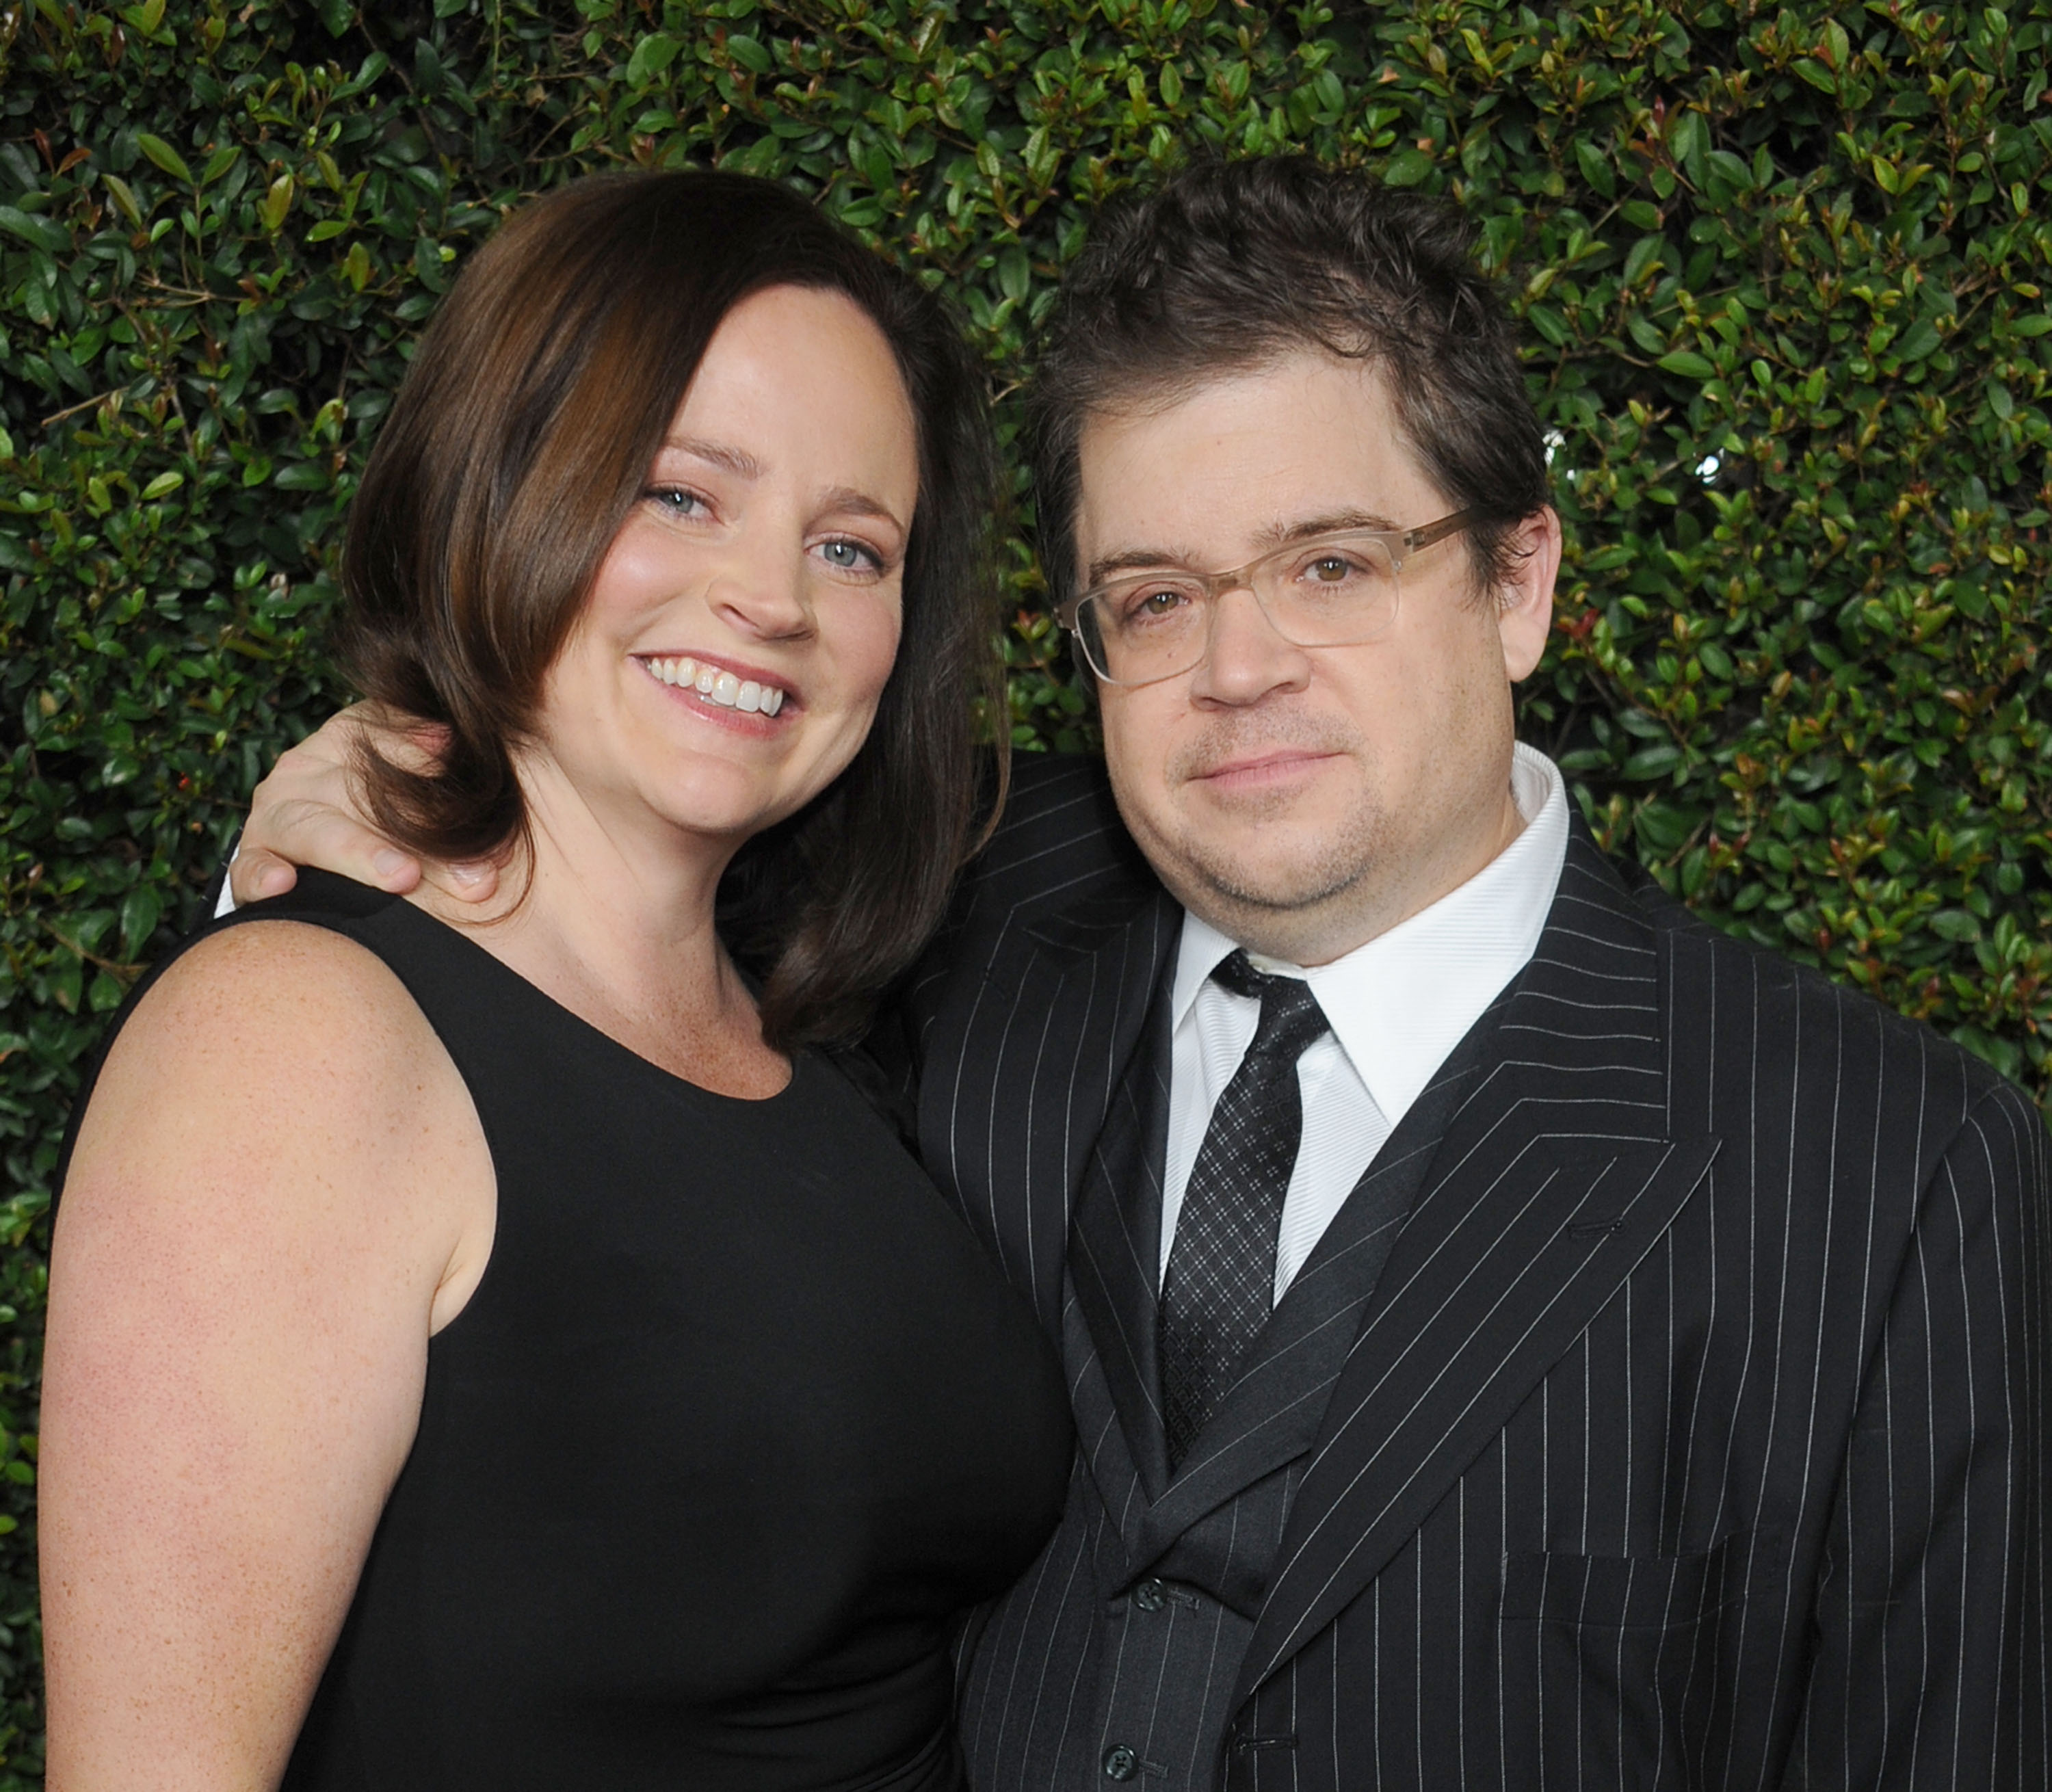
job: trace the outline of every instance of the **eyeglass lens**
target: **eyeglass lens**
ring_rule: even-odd
[[[1196,575],[1169,573],[1138,575],[1111,581],[1078,605],[1076,632],[1095,672],[1114,683],[1144,683],[1177,675],[1198,665],[1208,650],[1212,610],[1225,589],[1250,589],[1273,628],[1286,640],[1299,646],[1338,646],[1371,641],[1389,626],[1396,612],[1397,573],[1386,542],[1373,537],[1303,543],[1265,558],[1244,570],[1240,580],[1224,585]]]

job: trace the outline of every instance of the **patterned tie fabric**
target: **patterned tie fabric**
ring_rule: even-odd
[[[1169,1458],[1177,1468],[1233,1379],[1239,1360],[1271,1311],[1279,1228],[1302,1133],[1302,1105],[1296,1066],[1302,1053],[1329,1029],[1326,1020],[1305,980],[1260,973],[1236,950],[1212,973],[1227,990],[1260,1000],[1262,1011],[1253,1041],[1216,1106],[1194,1163],[1176,1227],[1161,1297],[1159,1340]]]

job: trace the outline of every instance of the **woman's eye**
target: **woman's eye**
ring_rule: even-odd
[[[681,487],[664,487],[651,488],[644,495],[648,500],[676,516],[691,516],[702,514],[707,507],[705,500],[695,492]]]
[[[820,551],[828,564],[840,571],[859,571],[881,570],[882,563],[879,557],[860,543],[848,539],[834,539],[820,543]]]

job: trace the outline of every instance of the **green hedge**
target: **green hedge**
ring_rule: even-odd
[[[1192,152],[1297,149],[1459,199],[1522,309],[1569,541],[1554,650],[1522,704],[1526,734],[1560,756],[1599,831],[1726,925],[1825,965],[1962,1039],[2046,1095],[2052,898],[2046,609],[2052,180],[2048,7],[1654,3],[1552,10],[1453,0],[1377,10],[1207,0],[419,0],[394,5],[24,0],[0,10],[0,1791],[35,1778],[41,1751],[33,1586],[33,1398],[49,1179],[80,1058],[135,972],[184,925],[254,778],[343,694],[319,655],[341,516],[417,327],[466,252],[519,196],[593,167],[715,163],[792,180],[958,299],[987,354],[1008,438],[1032,336],[1097,200]],[[1085,747],[1089,728],[1022,545],[1008,566],[1012,725],[1021,745]]]

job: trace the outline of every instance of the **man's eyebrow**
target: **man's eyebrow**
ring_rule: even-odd
[[[1282,523],[1271,524],[1255,532],[1252,538],[1258,554],[1274,547],[1330,534],[1356,530],[1395,530],[1398,526],[1379,512],[1349,509]],[[1138,547],[1100,558],[1089,563],[1083,583],[1087,589],[1122,572],[1197,568],[1204,565],[1201,557],[1186,549]]]
[[[1394,530],[1399,526],[1384,515],[1363,510],[1349,509],[1282,524],[1272,525],[1257,533],[1254,539],[1263,546],[1280,546],[1329,534],[1352,530]]]
[[[1192,568],[1197,564],[1198,556],[1186,550],[1141,547],[1126,550],[1091,561],[1083,581],[1086,587],[1095,586],[1112,575],[1127,571]]]

